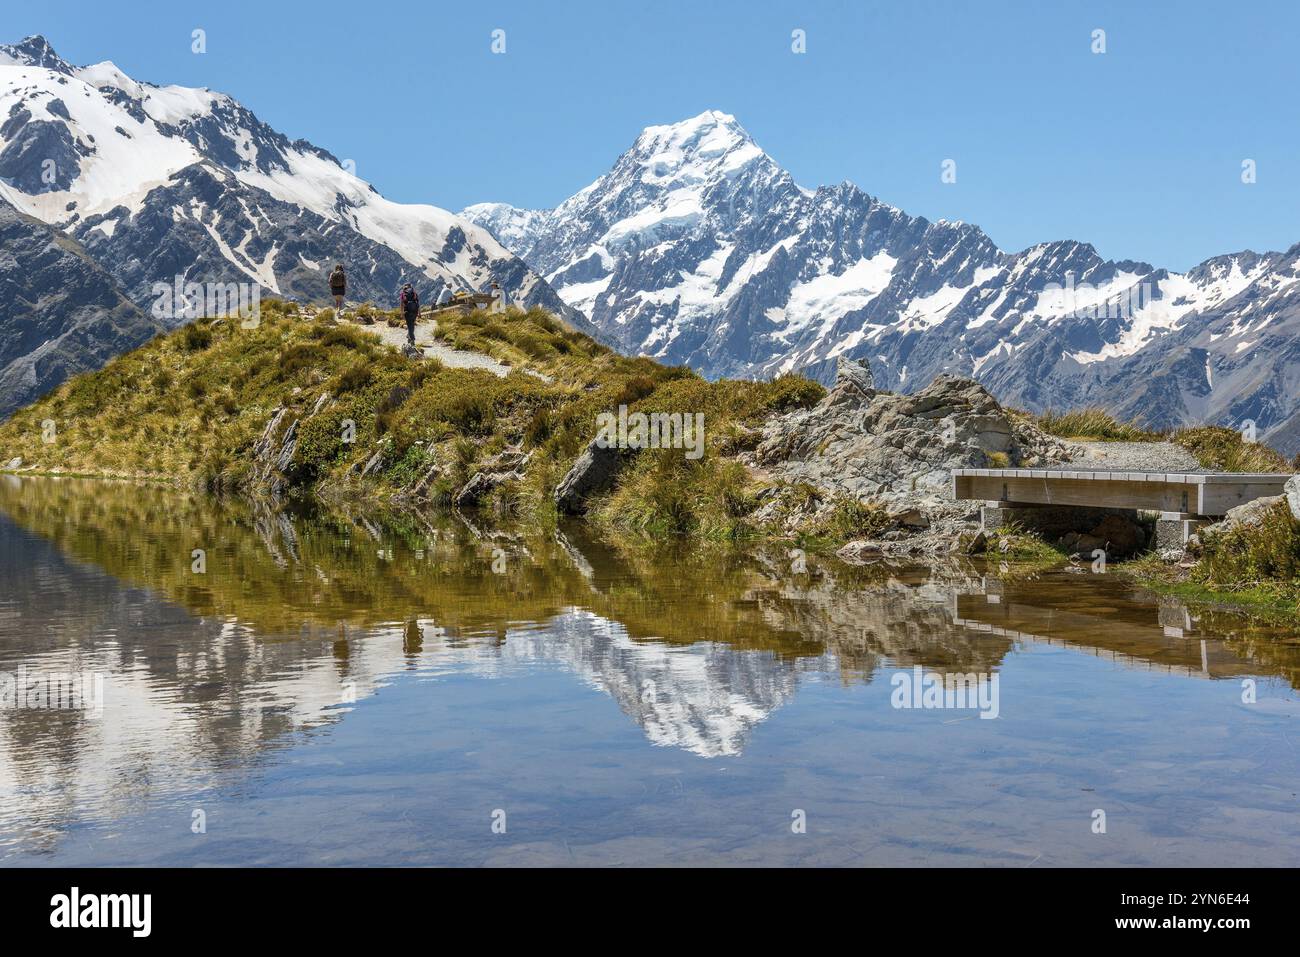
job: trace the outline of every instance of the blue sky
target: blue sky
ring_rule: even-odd
[[[487,199],[534,207],[554,205],[601,174],[647,124],[673,122],[712,107],[735,114],[761,146],[807,187],[847,180],[914,214],[979,223],[1004,250],[1062,237],[1092,241],[1103,255],[1183,269],[1208,256],[1244,248],[1279,249],[1300,241],[1299,3],[1048,2],[669,0],[533,0],[529,2],[334,2],[78,3],[7,4],[3,40],[42,32],[65,59],[79,64],[111,59],[136,79],[204,86],[230,93],[275,127],[357,162],[357,172],[394,200],[431,202],[452,209]],[[191,31],[206,30],[207,53],[191,53]],[[806,30],[807,53],[791,52],[791,31]],[[1106,30],[1106,53],[1091,53],[1093,29]],[[506,54],[491,53],[492,30],[505,30]],[[939,180],[943,160],[956,160],[956,183]],[[1256,161],[1257,183],[1240,181],[1244,159]]]

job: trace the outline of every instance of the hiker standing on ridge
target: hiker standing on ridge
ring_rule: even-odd
[[[399,298],[399,308],[405,319],[408,333],[408,346],[415,347],[415,326],[420,306],[417,292],[410,283],[406,283],[401,290]]]
[[[342,263],[335,266],[329,277],[329,286],[335,302],[336,315],[341,316],[346,289],[346,277]]]

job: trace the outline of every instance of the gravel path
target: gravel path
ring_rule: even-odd
[[[513,368],[481,353],[452,348],[434,338],[436,321],[416,323],[416,344],[426,358],[438,359],[444,366],[455,368],[469,368],[482,369],[504,379]],[[371,325],[357,325],[356,328],[374,335],[400,351],[407,347],[406,326],[393,327],[382,321]],[[531,369],[520,369],[548,383],[552,381],[551,377]]]
[[[1165,472],[1201,472],[1205,471],[1196,458],[1184,448],[1169,442],[1123,442],[1075,441],[1071,440],[1071,444],[1083,450],[1083,455],[1071,458],[1071,464],[1100,469]]]

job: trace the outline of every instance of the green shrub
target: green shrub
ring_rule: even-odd
[[[828,515],[820,520],[818,531],[838,541],[846,541],[859,538],[873,538],[884,532],[891,524],[886,510],[873,503],[863,502],[848,494],[841,494],[834,498]]]
[[[194,352],[208,348],[212,344],[213,334],[210,328],[196,324],[189,324],[184,327],[182,339],[183,348],[187,351]]]
[[[341,395],[350,392],[354,392],[364,388],[374,380],[374,373],[370,365],[364,362],[358,362],[345,369],[336,379],[333,390],[334,394]]]
[[[300,370],[324,367],[328,365],[328,355],[324,346],[319,344],[298,343],[280,352],[279,366],[281,371],[286,377],[291,376]]]

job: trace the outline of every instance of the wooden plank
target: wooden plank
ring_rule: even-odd
[[[1274,496],[1282,494],[1284,482],[1277,483],[1256,481],[1236,484],[1218,483],[1201,486],[1204,492],[1198,513],[1204,515],[1222,515],[1232,508],[1260,498]]]
[[[1160,511],[1186,511],[1182,499],[1184,486],[1172,486],[1167,483],[1144,481],[1136,482],[1114,478],[1106,480],[1007,478],[969,476],[958,479],[957,494],[959,498],[1004,500],[1012,504],[1051,505],[1145,509]]]

